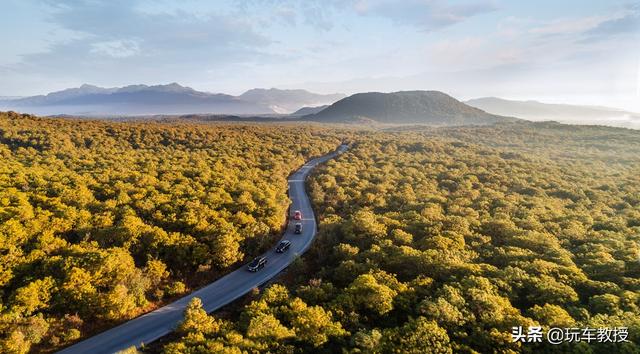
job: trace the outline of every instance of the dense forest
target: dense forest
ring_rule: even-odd
[[[18,353],[55,350],[94,332],[135,316],[213,279],[273,244],[283,225],[288,205],[286,177],[306,160],[334,149],[341,142],[334,131],[308,125],[230,125],[135,122],[123,123],[39,118],[11,113],[0,113],[0,353]]]
[[[307,183],[320,224],[315,245],[274,282],[217,313],[208,316],[195,298],[173,336],[144,350],[169,354],[222,352],[477,353],[557,352],[572,353],[640,353],[640,131],[546,123],[505,123],[491,126],[446,128],[412,127],[360,130],[305,124],[225,124],[182,122],[109,122],[41,118],[13,113],[0,113],[0,353],[51,352],[86,336],[140,314],[212,280],[273,245],[282,228],[288,204],[286,176],[306,160],[334,149],[345,138],[352,142],[349,151],[316,170]],[[558,345],[512,342],[512,326],[535,327],[629,327],[627,343],[578,343]]]
[[[191,303],[175,336],[159,350],[167,354],[188,353],[293,352],[406,353],[556,353],[640,353],[640,131],[600,127],[570,126],[553,123],[518,123],[492,126],[431,129],[418,127],[364,133],[354,139],[351,150],[316,171],[308,183],[320,222],[320,233],[311,250],[276,283],[260,291],[235,310],[207,316],[196,299]],[[567,343],[559,345],[514,342],[511,336],[512,326],[573,327],[581,328],[628,327],[628,341],[620,343]]]

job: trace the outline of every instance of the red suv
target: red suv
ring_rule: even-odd
[[[295,210],[297,211],[294,211],[294,216],[292,217],[296,220],[302,220],[302,215],[300,211],[299,210]]]

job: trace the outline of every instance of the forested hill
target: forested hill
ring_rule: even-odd
[[[346,123],[350,122],[371,121],[379,123],[404,124],[451,125],[483,125],[499,122],[516,121],[517,119],[489,114],[479,109],[467,105],[439,91],[401,91],[392,93],[384,93],[374,92],[354,94],[335,103],[315,114],[305,116],[304,118],[309,120],[327,122],[337,122]]]

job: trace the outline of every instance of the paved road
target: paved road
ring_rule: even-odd
[[[304,253],[309,247],[315,236],[317,227],[310,201],[305,189],[304,180],[315,166],[333,158],[347,149],[347,145],[340,145],[336,151],[310,161],[289,177],[289,196],[292,201],[291,211],[300,210],[303,215],[303,233],[297,235],[293,233],[293,221],[288,227],[282,238],[290,240],[292,244],[289,251],[280,255],[271,250],[263,255],[267,257],[268,262],[265,268],[255,273],[248,272],[245,265],[235,271],[204,287],[172,303],[73,345],[59,352],[64,354],[107,353],[114,353],[132,346],[139,346],[144,343],[149,343],[171,332],[183,317],[183,311],[192,297],[199,297],[202,301],[204,309],[208,312],[212,312],[242,296],[254,288],[268,281],[289,265],[297,255]]]

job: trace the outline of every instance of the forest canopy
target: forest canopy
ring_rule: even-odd
[[[248,352],[449,353],[521,352],[632,353],[640,351],[640,132],[624,129],[542,123],[509,123],[479,127],[430,128],[418,126],[360,130],[304,124],[225,124],[174,122],[109,122],[44,118],[0,112],[0,352],[20,353],[54,350],[140,314],[212,280],[273,245],[281,231],[288,206],[286,177],[306,160],[332,150],[346,138],[351,144],[349,151],[315,170],[307,183],[319,224],[319,234],[311,249],[272,284],[217,313],[207,315],[198,299],[191,301],[175,334],[146,351],[170,353]],[[511,341],[512,326],[573,327],[629,327],[628,343],[546,345]]]
[[[415,127],[365,133],[354,139],[351,150],[320,168],[308,183],[320,219],[319,236],[312,248],[280,283],[267,288],[232,316],[210,316],[221,324],[215,332],[186,332],[164,346],[164,353],[202,353],[214,351],[329,352],[372,353],[487,353],[494,352],[635,353],[640,350],[640,132],[622,129],[570,126],[553,123],[538,123],[438,129]],[[512,326],[571,327],[628,327],[628,343],[583,343],[556,345],[514,342],[511,336]],[[317,318],[319,336],[307,337],[295,320],[310,308],[325,315]]]
[[[335,133],[317,126],[227,125],[136,122],[119,123],[41,118],[13,113],[0,113],[0,334],[0,352],[25,352],[34,344],[50,349],[67,344],[94,331],[140,314],[165,299],[174,297],[215,278],[236,264],[271,246],[283,226],[288,205],[286,177],[309,158],[333,150],[340,142]]]

